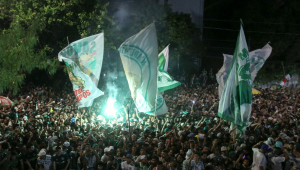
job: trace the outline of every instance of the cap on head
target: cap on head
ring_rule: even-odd
[[[278,141],[275,143],[275,147],[281,148],[283,145],[284,144],[280,141]]]
[[[108,147],[106,147],[105,149],[104,147],[104,152],[109,152],[110,151]]]
[[[130,158],[131,160],[132,156],[131,154],[127,154],[126,157],[126,158]]]
[[[46,151],[43,149],[39,152],[38,156],[42,156],[46,155]]]
[[[64,142],[63,146],[68,147],[70,146],[70,143],[68,142]]]

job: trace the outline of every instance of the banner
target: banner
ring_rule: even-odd
[[[228,73],[228,77],[225,84],[220,100],[219,105],[218,114],[221,118],[231,122],[236,125],[237,129],[244,132],[250,117],[252,105],[252,91],[251,84],[252,86],[251,74],[250,61],[248,49],[242,25],[240,31],[238,38],[230,69]]]
[[[251,79],[253,83],[258,72],[263,66],[265,62],[268,58],[270,55],[272,51],[272,47],[268,44],[266,44],[262,49],[258,49],[250,52],[249,55],[250,59],[251,75]],[[223,65],[219,71],[216,75],[216,78],[219,85],[218,89],[219,91],[219,95],[220,97],[225,83],[227,79],[228,73],[229,70],[231,65],[233,56],[232,55],[224,54],[223,53],[224,59]]]
[[[154,23],[152,23],[137,34],[129,38],[124,42],[123,42],[119,48],[120,55],[123,66],[128,83],[131,91],[131,95],[136,105],[139,112],[143,112],[154,115],[155,113],[155,108],[157,108],[156,115],[164,114],[164,107],[166,107],[164,100],[157,92],[157,81],[158,59],[158,49],[157,42],[156,31]],[[157,107],[155,107],[155,103],[157,103]],[[158,100],[156,101],[156,95]]]
[[[167,71],[168,63],[167,64],[169,57],[169,46],[167,46],[158,56],[159,61],[158,72],[158,79],[157,84],[159,92],[163,92],[167,90],[172,89],[180,85],[181,85],[181,83],[177,81],[175,81],[173,77],[169,75]]]
[[[104,33],[99,34],[95,35],[78,40],[72,43],[65,48],[59,52],[58,57],[59,61],[64,61],[67,67],[68,71],[69,78],[73,85],[73,90],[75,94],[78,103],[78,107],[88,107],[92,105],[94,99],[104,94],[104,93],[97,88],[98,83],[102,66],[103,59],[104,43]]]

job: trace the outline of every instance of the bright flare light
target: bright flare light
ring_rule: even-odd
[[[107,100],[107,104],[105,109],[105,113],[106,117],[107,117],[111,118],[116,117],[117,108],[116,110],[114,105],[116,101],[116,100],[112,98],[110,98]]]

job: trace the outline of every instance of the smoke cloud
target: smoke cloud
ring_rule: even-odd
[[[106,76],[107,76],[106,91],[107,91],[109,96],[107,97],[111,98],[116,99],[118,94],[118,88],[116,84],[116,82],[118,77],[118,73],[115,69],[114,71],[108,72]]]
[[[117,11],[113,16],[114,22],[118,29],[120,30],[124,29],[127,23],[128,23],[128,19],[130,15],[129,14],[129,10],[132,10],[127,3],[117,3],[116,5]]]

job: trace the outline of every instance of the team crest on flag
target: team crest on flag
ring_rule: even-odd
[[[220,98],[218,113],[219,117],[228,121],[232,122],[237,128],[240,132],[244,132],[245,128],[248,124],[251,112],[252,102],[252,86],[250,61],[248,49],[244,33],[242,26],[241,27],[240,32],[231,65],[225,85]]]
[[[153,23],[146,27],[138,33],[129,38],[124,42],[123,42],[119,48],[120,55],[121,59],[132,97],[135,102],[137,109],[141,112],[153,115],[158,115],[165,114],[167,110],[164,100],[157,92],[158,91],[157,86],[158,54],[157,40],[156,35],[156,31],[154,23]]]

